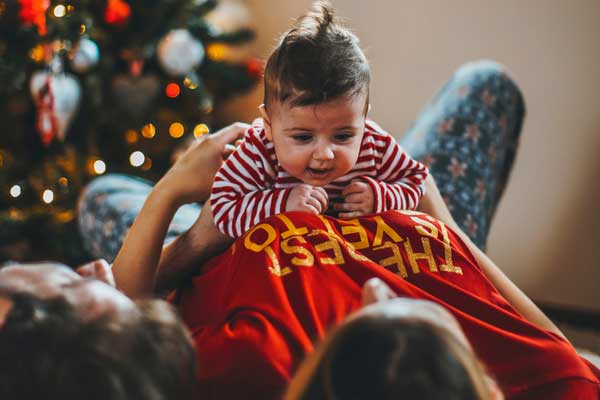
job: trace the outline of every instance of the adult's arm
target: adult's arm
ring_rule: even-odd
[[[474,244],[471,240],[458,226],[451,215],[438,189],[432,176],[428,176],[426,180],[426,194],[421,201],[418,210],[426,213],[438,219],[453,228],[453,229],[467,245],[478,263],[484,274],[496,288],[499,292],[525,319],[534,324],[550,331],[566,339],[564,335],[558,328],[539,308],[524,292],[519,289],[489,257]]]
[[[147,198],[141,210],[125,238],[122,246],[113,264],[113,270],[117,287],[133,299],[153,296],[158,288],[170,289],[193,269],[231,241],[220,233],[214,226],[209,204],[203,207],[200,217],[187,232],[163,249],[162,245],[172,218],[179,207],[186,203],[208,199],[214,175],[221,164],[228,144],[241,137],[248,125],[236,123],[212,135],[206,136],[194,143],[155,186]]]

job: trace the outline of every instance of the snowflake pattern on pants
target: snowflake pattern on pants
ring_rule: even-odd
[[[521,92],[502,66],[492,61],[480,61],[463,65],[427,105],[403,139],[401,143],[408,153],[428,166],[450,211],[458,224],[480,248],[484,249],[492,218],[505,187],[511,170],[525,113],[524,101]]]

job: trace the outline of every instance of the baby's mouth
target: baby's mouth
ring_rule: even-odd
[[[307,168],[308,173],[314,176],[321,177],[328,175],[333,169],[332,168],[326,169],[319,169],[308,167]]]

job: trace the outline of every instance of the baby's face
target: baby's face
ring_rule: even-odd
[[[338,98],[322,104],[291,107],[287,104],[276,103],[270,106],[268,114],[261,108],[265,122],[265,131],[268,138],[273,142],[280,166],[291,175],[305,183],[314,186],[323,186],[349,172],[357,162],[365,126],[365,112],[366,94],[360,94],[349,98]]]

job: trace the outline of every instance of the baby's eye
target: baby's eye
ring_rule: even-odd
[[[312,135],[308,134],[296,134],[291,137],[295,140],[295,141],[301,143],[305,143],[309,142],[312,138]]]
[[[352,133],[339,133],[334,135],[334,139],[339,142],[346,142],[351,140],[355,135]]]

